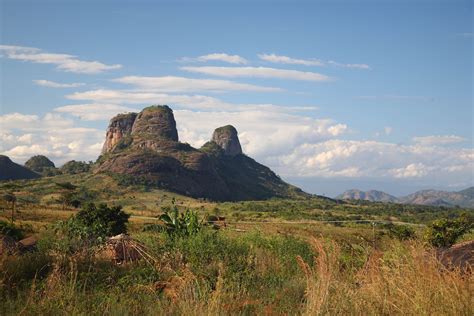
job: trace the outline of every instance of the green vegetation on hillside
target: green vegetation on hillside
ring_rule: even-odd
[[[13,255],[0,255],[0,315],[26,314],[148,315],[165,314],[207,315],[240,314],[248,315],[275,314],[432,314],[471,315],[470,290],[473,276],[456,269],[443,269],[426,235],[441,218],[451,218],[443,227],[449,230],[457,227],[448,224],[472,216],[472,210],[465,209],[362,202],[342,202],[314,196],[305,198],[216,203],[202,199],[194,199],[140,183],[125,183],[109,174],[65,174],[49,178],[0,183],[0,196],[9,192],[16,196],[15,225],[6,224],[10,217],[10,204],[0,199],[0,227],[10,235],[19,233],[16,239],[33,234],[39,240],[36,251]],[[110,236],[127,231],[134,243],[140,246],[139,260],[117,264],[116,250],[103,242]],[[453,240],[473,240],[473,232],[468,229]],[[81,201],[78,205],[67,202],[75,200]],[[117,248],[128,247],[125,243]]]

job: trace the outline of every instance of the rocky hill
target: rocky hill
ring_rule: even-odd
[[[373,190],[367,191],[363,191],[355,189],[351,190],[349,190],[340,195],[336,197],[337,199],[350,200],[364,200],[371,201],[392,202],[397,202],[398,199],[396,197],[381,191]]]
[[[94,173],[106,172],[124,177],[130,180],[149,184],[190,196],[222,201],[229,200],[254,200],[267,199],[273,197],[300,197],[308,195],[299,189],[284,182],[271,170],[242,153],[237,131],[233,126],[228,125],[215,130],[210,141],[199,149],[194,148],[187,144],[180,143],[173,112],[168,106],[150,106],[137,113],[120,114],[110,120],[102,153],[97,162]]]
[[[409,204],[427,205],[434,206],[456,206],[474,208],[474,187],[471,187],[464,190],[456,192],[452,192],[435,190],[422,190],[406,196],[396,197],[380,191],[371,190],[366,192],[358,190],[349,190],[336,197],[339,199],[354,200],[363,200]]]
[[[27,168],[13,162],[9,157],[0,154],[0,180],[5,180],[28,179],[32,179],[39,178],[40,175]]]
[[[54,164],[50,159],[43,155],[37,155],[32,157],[25,162],[25,166],[29,169],[38,173],[41,173],[51,168],[55,168]]]

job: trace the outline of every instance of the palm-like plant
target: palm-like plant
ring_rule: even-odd
[[[196,212],[188,209],[183,213],[180,214],[177,207],[175,205],[171,211],[165,211],[159,218],[164,224],[166,228],[167,233],[172,236],[189,236],[195,234],[201,230],[202,224]]]

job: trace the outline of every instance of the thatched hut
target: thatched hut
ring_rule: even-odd
[[[107,240],[104,248],[98,254],[113,261],[118,264],[129,263],[140,259],[144,259],[149,262],[155,261],[153,257],[149,255],[145,247],[141,244],[129,236],[125,234],[121,234],[116,236],[111,237]]]

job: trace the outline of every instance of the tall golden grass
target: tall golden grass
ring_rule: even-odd
[[[325,242],[319,239],[312,239],[311,244],[317,254],[313,267],[298,257],[298,263],[306,277],[306,297],[303,315],[310,315],[451,315],[474,315],[472,291],[474,282],[472,272],[455,269],[448,269],[442,266],[437,259],[434,251],[417,242],[394,244],[387,252],[373,251],[363,268],[359,269],[356,274],[349,274],[342,270],[338,260],[340,250],[336,242]]]
[[[312,238],[309,242],[315,253],[314,262],[307,262],[301,257],[297,257],[297,263],[302,271],[290,277],[296,289],[294,294],[283,304],[287,311],[292,310],[290,314],[303,315],[473,315],[473,274],[469,271],[446,268],[439,263],[434,250],[428,248],[420,242],[390,242],[385,251],[373,250],[363,266],[355,270],[349,268],[341,262],[342,250],[336,241]],[[277,315],[284,314],[277,302],[284,295],[288,295],[287,289],[283,289],[271,299],[264,300],[251,294],[241,285],[226,278],[227,267],[220,261],[211,262],[217,269],[217,281],[212,285],[201,276],[193,273],[181,254],[173,253],[157,260],[154,267],[163,278],[157,282],[131,284],[122,289],[114,287],[104,290],[99,298],[94,290],[96,284],[80,282],[81,274],[85,272],[83,266],[79,270],[80,260],[57,253],[52,253],[51,268],[41,284],[34,278],[31,287],[16,297],[10,297],[9,302],[0,302],[0,313],[32,315],[41,314],[71,314],[112,315],[120,314],[139,315],[217,315],[254,314]],[[269,252],[257,251],[249,259],[253,260],[256,273],[264,274],[267,269],[281,270],[281,264]],[[0,257],[0,271],[15,263],[15,258]],[[0,273],[0,289],[5,290],[9,283],[8,275]],[[93,259],[90,270],[100,263]],[[306,292],[303,299],[303,287]],[[130,270],[135,266],[130,264]]]

